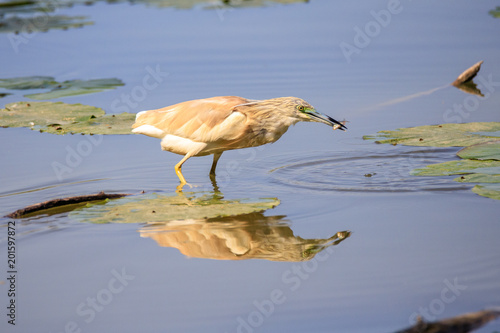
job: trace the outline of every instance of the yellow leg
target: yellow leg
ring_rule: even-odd
[[[184,177],[181,170],[182,166],[185,161],[191,157],[192,156],[188,153],[183,157],[179,163],[175,165],[175,171],[181,183],[181,185],[185,185],[187,182]]]
[[[215,175],[215,172],[218,161],[222,154],[223,153],[216,153],[214,154],[213,163],[210,172],[211,175]]]

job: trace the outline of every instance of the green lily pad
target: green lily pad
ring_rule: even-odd
[[[56,134],[78,133],[87,134],[131,134],[130,128],[133,123],[135,118],[135,114],[127,113],[112,115],[106,115],[103,109],[91,106],[79,104],[69,104],[61,102],[19,102],[7,104],[5,108],[0,110],[0,126],[5,127],[28,127],[34,130]]]
[[[416,176],[438,176],[461,175],[453,180],[464,183],[483,183],[474,187],[473,191],[478,194],[500,200],[498,193],[499,189],[496,185],[500,183],[500,139],[500,122],[483,122],[481,123],[449,124],[404,128],[393,131],[381,131],[376,135],[363,137],[367,140],[374,140],[378,143],[400,144],[414,146],[426,146],[445,147],[460,146],[464,147],[457,154],[462,160],[434,164],[412,170],[410,174]]]
[[[44,76],[32,76],[28,77],[21,77],[4,79],[0,79],[0,88],[10,89],[14,90],[33,89],[38,89],[51,88],[57,86],[58,82],[52,77]]]
[[[457,155],[464,159],[485,160],[500,160],[500,141],[493,141],[466,147],[464,148],[457,153]]]
[[[121,80],[114,78],[109,79],[79,80],[65,81],[59,84],[49,92],[25,95],[27,97],[32,99],[43,100],[54,99],[63,97],[80,95],[94,93],[112,89],[114,89],[119,86],[123,86],[124,84]]]
[[[115,78],[86,80],[70,80],[62,82],[57,82],[53,77],[39,76],[32,76],[30,77],[24,77],[4,79],[0,79],[0,88],[17,90],[34,89],[52,89],[48,92],[24,95],[24,96],[32,99],[41,100],[46,100],[92,93],[113,89],[124,84],[121,80]]]
[[[498,200],[500,200],[500,184],[484,184],[482,185],[477,185],[473,187],[472,191],[477,194],[486,197]]]
[[[61,1],[50,3],[50,4],[45,1],[21,0],[9,0],[0,2],[0,17],[3,17],[7,14],[12,14],[21,13],[25,14],[34,13],[49,13],[53,12],[58,7],[62,7],[63,3]],[[64,0],[64,4],[70,5],[71,4]]]
[[[494,9],[489,11],[489,13],[492,17],[496,18],[500,18],[500,6]]]
[[[432,164],[422,168],[418,168],[411,171],[410,174],[418,176],[437,176],[458,175],[475,173],[477,174],[492,175],[496,175],[500,174],[500,161],[481,161],[464,159],[466,160],[451,161],[437,164]]]
[[[0,109],[0,125],[6,127],[29,127],[42,128],[48,125],[55,124],[64,125],[71,124],[78,121],[82,121],[102,116],[105,114],[104,110],[91,106],[79,104],[68,104],[61,102],[18,102],[7,104],[4,109]]]
[[[496,175],[483,174],[479,173],[480,174],[473,174],[463,175],[454,179],[454,180],[458,182],[469,183],[500,183],[500,174]]]
[[[233,200],[226,200],[213,194],[187,193],[183,193],[178,195],[171,195],[149,194],[137,196],[131,196],[106,202],[105,204],[90,204],[83,208],[72,211],[69,216],[74,219],[79,221],[95,223],[129,223],[162,222],[193,219],[205,219],[219,217],[231,216],[263,211],[279,205],[280,201],[275,198],[265,198],[252,201],[241,200],[237,199]]]
[[[30,17],[13,16],[5,18],[0,18],[0,33],[14,33],[9,38],[13,44],[18,45],[26,42],[26,37],[17,34],[21,32],[26,33],[31,33],[41,31],[47,31],[53,29],[59,29],[66,30],[70,28],[78,28],[93,24],[93,21],[87,21],[87,17],[83,16],[51,15],[41,15]],[[2,12],[6,12],[5,8],[3,8]]]
[[[372,136],[364,136],[364,140],[376,140],[376,143],[382,143],[399,144],[411,146],[455,147],[465,147],[490,141],[493,139],[498,138],[495,132],[500,131],[500,122],[472,122],[474,123],[455,124],[431,125],[408,128],[404,128],[393,131],[381,131],[377,134]]]
[[[104,135],[119,134],[131,134],[131,126],[135,120],[135,114],[128,113],[124,112],[124,113],[114,115],[106,115],[93,119],[77,122],[62,128],[63,131],[67,132],[87,134],[100,134]],[[58,134],[57,128],[56,130],[48,130],[47,132]]]

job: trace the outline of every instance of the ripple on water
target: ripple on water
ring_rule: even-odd
[[[355,152],[335,152],[334,156],[326,156],[332,153],[318,152],[312,152],[308,155],[301,155],[300,158],[287,156],[283,156],[279,162],[282,166],[273,169],[269,172],[274,181],[283,185],[315,190],[324,190],[362,192],[402,192],[425,191],[448,191],[468,189],[470,186],[452,181],[454,176],[436,177],[423,177],[410,175],[411,170],[431,164],[443,162],[451,156],[449,149],[420,149],[393,153]]]

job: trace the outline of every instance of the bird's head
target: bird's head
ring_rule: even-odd
[[[348,128],[344,124],[336,120],[325,114],[319,112],[312,106],[307,102],[299,98],[290,97],[291,101],[287,108],[293,108],[293,116],[300,121],[310,121],[323,123],[333,127],[335,129],[339,129],[344,131]]]
[[[259,119],[266,119],[269,121],[276,121],[278,122],[283,119],[288,119],[289,121],[287,127],[299,121],[318,122],[326,124],[333,127],[333,129],[340,129],[344,131],[348,128],[344,124],[336,120],[325,114],[319,112],[311,105],[302,99],[295,97],[282,97],[265,100],[251,100],[247,103],[236,105],[235,109],[242,111],[245,109],[249,112],[254,115],[252,118]]]

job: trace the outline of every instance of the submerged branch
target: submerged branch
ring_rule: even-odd
[[[120,198],[131,194],[107,194],[102,191],[96,194],[77,196],[62,198],[54,199],[39,203],[27,206],[27,207],[17,210],[5,216],[11,218],[20,218],[26,215],[38,212],[39,211],[62,206],[100,200]]]
[[[466,333],[478,329],[487,323],[500,317],[500,310],[484,310],[478,312],[468,313],[439,321],[433,322],[425,322],[420,318],[414,326],[404,330],[395,333]]]

